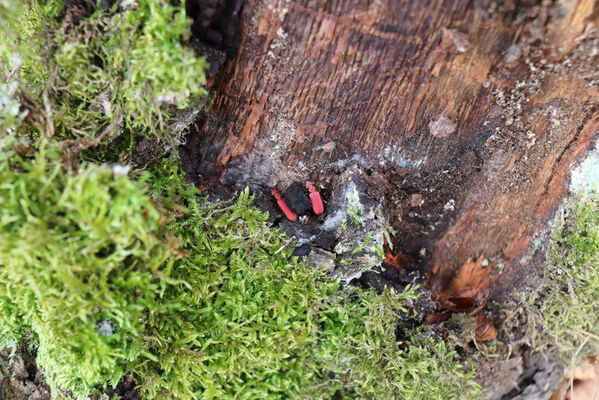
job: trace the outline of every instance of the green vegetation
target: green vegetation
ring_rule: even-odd
[[[599,193],[581,195],[563,213],[560,224],[554,233],[554,241],[548,253],[548,273],[546,286],[538,292],[545,326],[549,335],[557,345],[559,352],[567,363],[574,358],[581,358],[587,355],[599,353],[599,280]]]
[[[11,138],[5,138],[0,149],[0,200],[0,288],[0,347],[16,342],[32,331],[39,346],[38,361],[48,372],[46,376],[51,386],[71,389],[76,393],[89,393],[95,385],[101,385],[108,381],[116,385],[129,360],[139,359],[145,334],[142,316],[160,307],[159,296],[167,284],[163,271],[173,262],[169,248],[176,243],[168,234],[165,218],[148,197],[140,182],[134,182],[111,168],[89,165],[72,174],[62,172],[57,149],[42,149],[29,161],[14,153]],[[103,335],[99,328],[103,320],[116,327],[113,334]]]
[[[286,238],[266,225],[267,216],[252,207],[246,190],[234,203],[215,206],[198,206],[193,198],[187,202],[190,212],[173,224],[173,232],[184,239],[183,250],[191,254],[176,262],[171,277],[181,282],[166,292],[166,304],[180,304],[178,327],[173,326],[171,314],[150,319],[154,331],[152,336],[161,337],[160,341],[150,342],[150,349],[160,360],[162,375],[151,379],[164,382],[162,396],[175,393],[177,398],[186,398],[194,392],[205,398],[291,398],[330,399],[338,391],[344,398],[419,398],[421,393],[440,393],[442,398],[448,398],[462,390],[475,391],[475,387],[460,368],[447,363],[453,356],[439,346],[406,348],[396,341],[397,311],[406,310],[407,300],[415,296],[412,288],[401,294],[386,292],[381,295],[353,288],[339,291],[338,282],[327,278],[324,273],[290,258],[291,249]],[[147,362],[132,369],[140,376],[153,376],[159,363]],[[176,351],[163,347],[165,343],[190,343]],[[454,385],[440,385],[443,376],[456,379]],[[148,398],[160,398],[152,387],[147,389]],[[178,382],[175,388],[166,382]]]
[[[24,3],[0,0],[0,28],[11,40],[0,43],[0,234],[0,346],[13,346],[27,337],[37,349],[37,361],[55,394],[82,399],[115,385],[126,374],[132,375],[144,399],[329,399],[333,398],[430,399],[476,398],[480,390],[442,343],[433,343],[415,333],[408,341],[397,341],[398,312],[408,313],[415,288],[399,293],[337,287],[339,282],[290,256],[289,239],[269,226],[266,215],[255,208],[247,191],[227,203],[211,204],[200,198],[196,189],[183,182],[176,154],[168,155],[142,170],[109,163],[128,156],[137,141],[148,136],[159,146],[174,146],[180,138],[170,130],[179,108],[195,104],[203,94],[205,63],[182,46],[190,23],[184,18],[184,6],[156,0],[137,0],[130,9],[99,10],[88,2],[85,7],[66,6],[60,1],[31,0]]]
[[[93,6],[94,2],[73,2],[68,9],[61,0],[29,0],[24,3],[16,0],[0,4],[0,19],[7,22],[0,25],[4,39],[0,47],[0,58],[7,69],[17,73],[17,79],[22,78],[31,97],[42,97],[41,107],[50,120],[46,125],[47,130],[61,139],[73,139],[74,152],[99,145],[103,139],[111,139],[122,134],[145,134],[158,138],[167,145],[177,145],[180,138],[173,134],[171,120],[174,109],[194,105],[206,92],[204,88],[206,61],[197,57],[180,43],[189,35],[190,21],[186,19],[183,5],[174,6],[169,2],[142,0],[131,2],[127,9],[120,9],[117,2],[113,9],[105,12]]]
[[[424,342],[420,345],[396,342],[397,311],[405,311],[414,289],[400,293],[364,291],[354,288],[340,291],[337,282],[291,257],[287,239],[266,224],[267,215],[252,207],[247,190],[235,202],[213,205],[198,202],[194,188],[182,186],[167,161],[152,170],[147,187],[119,173],[118,169],[88,165],[74,174],[61,173],[56,151],[40,151],[35,158],[26,161],[11,149],[15,141],[4,140],[1,196],[5,205],[0,215],[1,285],[0,310],[3,344],[20,340],[30,332],[38,348],[38,359],[52,387],[71,390],[79,399],[110,383],[114,386],[127,370],[133,374],[145,398],[295,398],[331,398],[337,391],[345,398],[419,398],[424,392],[439,400],[477,389],[443,345]],[[158,194],[169,180],[174,191],[162,203],[176,198],[183,215],[166,225],[167,214],[153,204],[148,193]]]

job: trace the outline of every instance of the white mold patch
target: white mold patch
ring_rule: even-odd
[[[408,157],[402,153],[400,148],[397,144],[392,146],[386,146],[380,154],[379,164],[384,165],[389,162],[400,168],[417,168],[428,160],[425,155],[417,160],[413,160]]]
[[[570,188],[570,192],[577,193],[584,189],[588,191],[599,190],[599,148],[596,148],[591,151],[584,161],[576,168],[572,171]]]

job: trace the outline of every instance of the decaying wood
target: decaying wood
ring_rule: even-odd
[[[569,170],[589,151],[599,132],[597,56],[599,7],[593,0],[533,1],[509,1],[499,5],[489,1],[445,0],[420,1],[408,0],[248,0],[243,7],[237,40],[238,50],[225,63],[212,110],[207,114],[203,130],[187,149],[189,175],[198,180],[215,179],[235,189],[248,185],[263,193],[276,184],[282,189],[293,181],[313,180],[325,184],[348,165],[357,164],[366,173],[384,177],[384,197],[397,234],[394,248],[415,260],[414,267],[429,271],[429,286],[440,305],[452,299],[472,297],[483,303],[489,296],[500,297],[540,262],[550,219],[568,192]]]

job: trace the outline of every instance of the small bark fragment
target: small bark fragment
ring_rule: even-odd
[[[423,197],[422,195],[418,193],[415,193],[410,196],[410,204],[412,207],[416,207],[420,206],[423,202]]]
[[[456,123],[449,119],[445,113],[439,115],[429,123],[429,129],[431,133],[434,137],[441,138],[445,138],[453,134],[456,130]]]
[[[465,52],[472,47],[467,35],[454,29],[450,29],[442,28],[442,34],[441,45],[440,47],[447,51],[451,51],[453,50],[459,53]]]
[[[477,325],[475,331],[475,340],[478,342],[485,342],[493,340],[497,337],[497,331],[492,321],[482,312],[477,315]]]

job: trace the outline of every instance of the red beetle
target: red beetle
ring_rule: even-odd
[[[307,181],[306,184],[306,188],[308,189],[314,212],[318,215],[322,214],[324,212],[324,208],[322,199],[319,192],[317,190],[313,183],[314,182]]]
[[[287,218],[291,221],[295,221],[297,220],[297,216],[295,212],[291,210],[286,201],[282,196],[278,190],[274,189],[272,189],[271,193],[275,198],[279,207]]]

